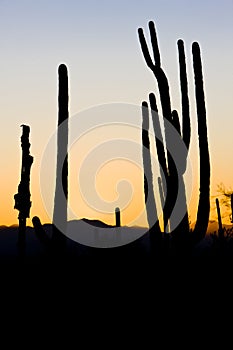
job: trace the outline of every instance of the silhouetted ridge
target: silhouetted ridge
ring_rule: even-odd
[[[92,220],[85,218],[84,218],[80,220],[92,226],[106,228],[116,227],[115,226],[107,224],[99,220]],[[73,221],[69,221],[72,222],[79,222],[76,220],[71,220]]]

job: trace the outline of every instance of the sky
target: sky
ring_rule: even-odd
[[[209,142],[211,161],[211,198],[217,195],[217,184],[224,183],[227,188],[232,186],[232,176],[233,172],[232,155],[233,101],[232,97],[233,85],[232,63],[233,59],[233,0],[209,1],[160,0],[128,1],[76,1],[70,0],[44,1],[5,1],[0,0],[0,101],[1,125],[0,150],[1,158],[0,205],[0,225],[16,224],[18,212],[14,208],[14,197],[20,180],[21,152],[20,144],[21,124],[31,125],[31,153],[34,157],[31,173],[31,196],[32,202],[31,217],[38,215],[43,223],[51,221],[55,171],[55,149],[49,150],[51,142],[55,148],[55,135],[57,120],[57,71],[59,64],[66,63],[69,75],[70,116],[76,120],[91,120],[96,126],[102,118],[99,108],[106,112],[105,105],[110,105],[113,112],[115,104],[122,106],[124,115],[133,105],[139,111],[142,100],[148,99],[148,94],[153,91],[157,94],[157,85],[153,75],[144,62],[137,35],[137,29],[142,26],[148,39],[148,21],[153,20],[156,25],[163,67],[168,77],[172,99],[172,107],[181,111],[176,40],[182,38],[185,42],[191,112],[192,134],[190,156],[190,166],[193,182],[188,186],[191,222],[195,220],[198,190],[197,128],[191,50],[192,41],[198,41],[201,47],[206,98]],[[146,220],[143,211],[142,167],[139,160],[125,159],[113,159],[104,166],[98,163],[97,175],[94,179],[98,193],[102,198],[102,206],[105,202],[110,204],[105,211],[88,203],[80,192],[89,185],[87,176],[85,186],[81,189],[78,179],[81,159],[87,158],[92,149],[104,142],[110,142],[108,135],[117,140],[122,137],[138,144],[140,140],[139,126],[141,121],[138,113],[134,120],[125,129],[118,126],[117,131],[109,125],[97,130],[88,132],[71,147],[70,158],[70,199],[72,203],[70,218],[90,217],[112,223],[114,219],[113,206],[123,206],[123,224],[136,225],[146,225]],[[116,190],[117,183],[122,180],[127,180],[131,187],[131,192],[125,187]],[[211,211],[211,218],[215,218],[215,209],[213,204]],[[190,180],[190,171],[185,178],[188,184]],[[136,131],[131,134],[130,127]]]

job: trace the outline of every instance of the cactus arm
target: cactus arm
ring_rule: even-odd
[[[190,144],[191,131],[190,116],[189,108],[188,87],[187,75],[186,66],[186,62],[185,55],[184,44],[183,40],[179,39],[177,43],[178,47],[179,65],[180,82],[181,90],[182,112],[182,136],[188,152]]]
[[[175,128],[181,137],[181,130],[179,118],[178,112],[175,110],[173,110],[172,113],[172,123]]]
[[[149,28],[151,40],[152,49],[153,49],[154,60],[157,67],[160,67],[161,65],[161,61],[159,49],[157,37],[156,32],[155,25],[153,21],[150,21],[149,24]]]
[[[155,137],[157,152],[159,163],[165,176],[168,175],[166,160],[164,144],[162,134],[159,118],[156,100],[155,94],[151,93],[150,92],[149,97],[152,119],[155,136]]]
[[[154,66],[154,65],[150,56],[150,55],[147,44],[145,38],[144,33],[142,28],[139,28],[138,31],[139,39],[143,55],[146,62],[148,66],[152,71]]]

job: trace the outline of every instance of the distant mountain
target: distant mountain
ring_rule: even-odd
[[[85,222],[93,226],[103,228],[112,228],[116,226],[110,225],[109,225],[99,220],[93,220],[84,218],[80,220],[84,222]],[[76,221],[78,220],[74,220],[72,221]],[[70,220],[69,222],[71,222]]]
[[[69,238],[81,244],[93,247],[115,247],[127,244],[132,242],[143,236],[146,231],[148,231],[144,228],[132,227],[117,227],[106,224],[98,220],[83,219],[79,220],[73,220],[68,222],[67,227],[67,231],[66,233]]]
[[[146,255],[150,254],[151,248],[151,243],[149,235],[146,228],[138,227],[117,227],[106,224],[99,220],[82,219],[80,220],[72,220],[67,223],[67,236],[68,238],[66,248],[70,257],[91,256],[97,252],[104,255],[103,250],[93,249],[94,248],[110,248],[123,246],[121,250],[107,249],[108,254],[119,254],[119,259],[121,259],[123,251],[126,255],[127,259],[135,253],[135,255],[140,254]],[[18,248],[17,244],[18,238],[18,227],[15,225],[9,227],[2,225],[0,228],[0,260],[15,260],[18,255]],[[26,247],[25,254],[27,259],[43,259],[48,252],[47,247],[39,240],[33,227],[27,227],[26,232]],[[197,256],[211,250],[213,244],[213,240],[210,234],[207,234],[205,238],[195,247],[194,254]],[[45,223],[42,227],[49,239],[51,239],[53,228],[52,224]],[[218,223],[215,221],[210,221],[208,228],[208,233],[218,232]],[[232,228],[232,225],[224,225],[224,229]]]

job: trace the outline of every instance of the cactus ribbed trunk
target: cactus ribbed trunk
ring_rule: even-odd
[[[68,185],[68,154],[67,156],[68,148],[68,116],[69,118],[68,103],[69,99],[68,92],[68,75],[67,68],[64,64],[60,64],[58,71],[59,78],[58,99],[58,118],[57,141],[57,157],[56,180],[55,197],[54,201],[53,224],[53,230],[52,241],[54,246],[59,248],[64,247],[66,239],[65,232],[66,232],[67,216]]]
[[[199,200],[197,216],[196,223],[193,234],[193,238],[195,242],[197,242],[204,238],[207,230],[209,220],[210,206],[210,161],[208,143],[207,129],[206,112],[203,80],[202,67],[201,59],[200,48],[197,42],[194,42],[192,46],[193,62],[195,85],[196,103],[198,126],[199,145],[200,179]]]

